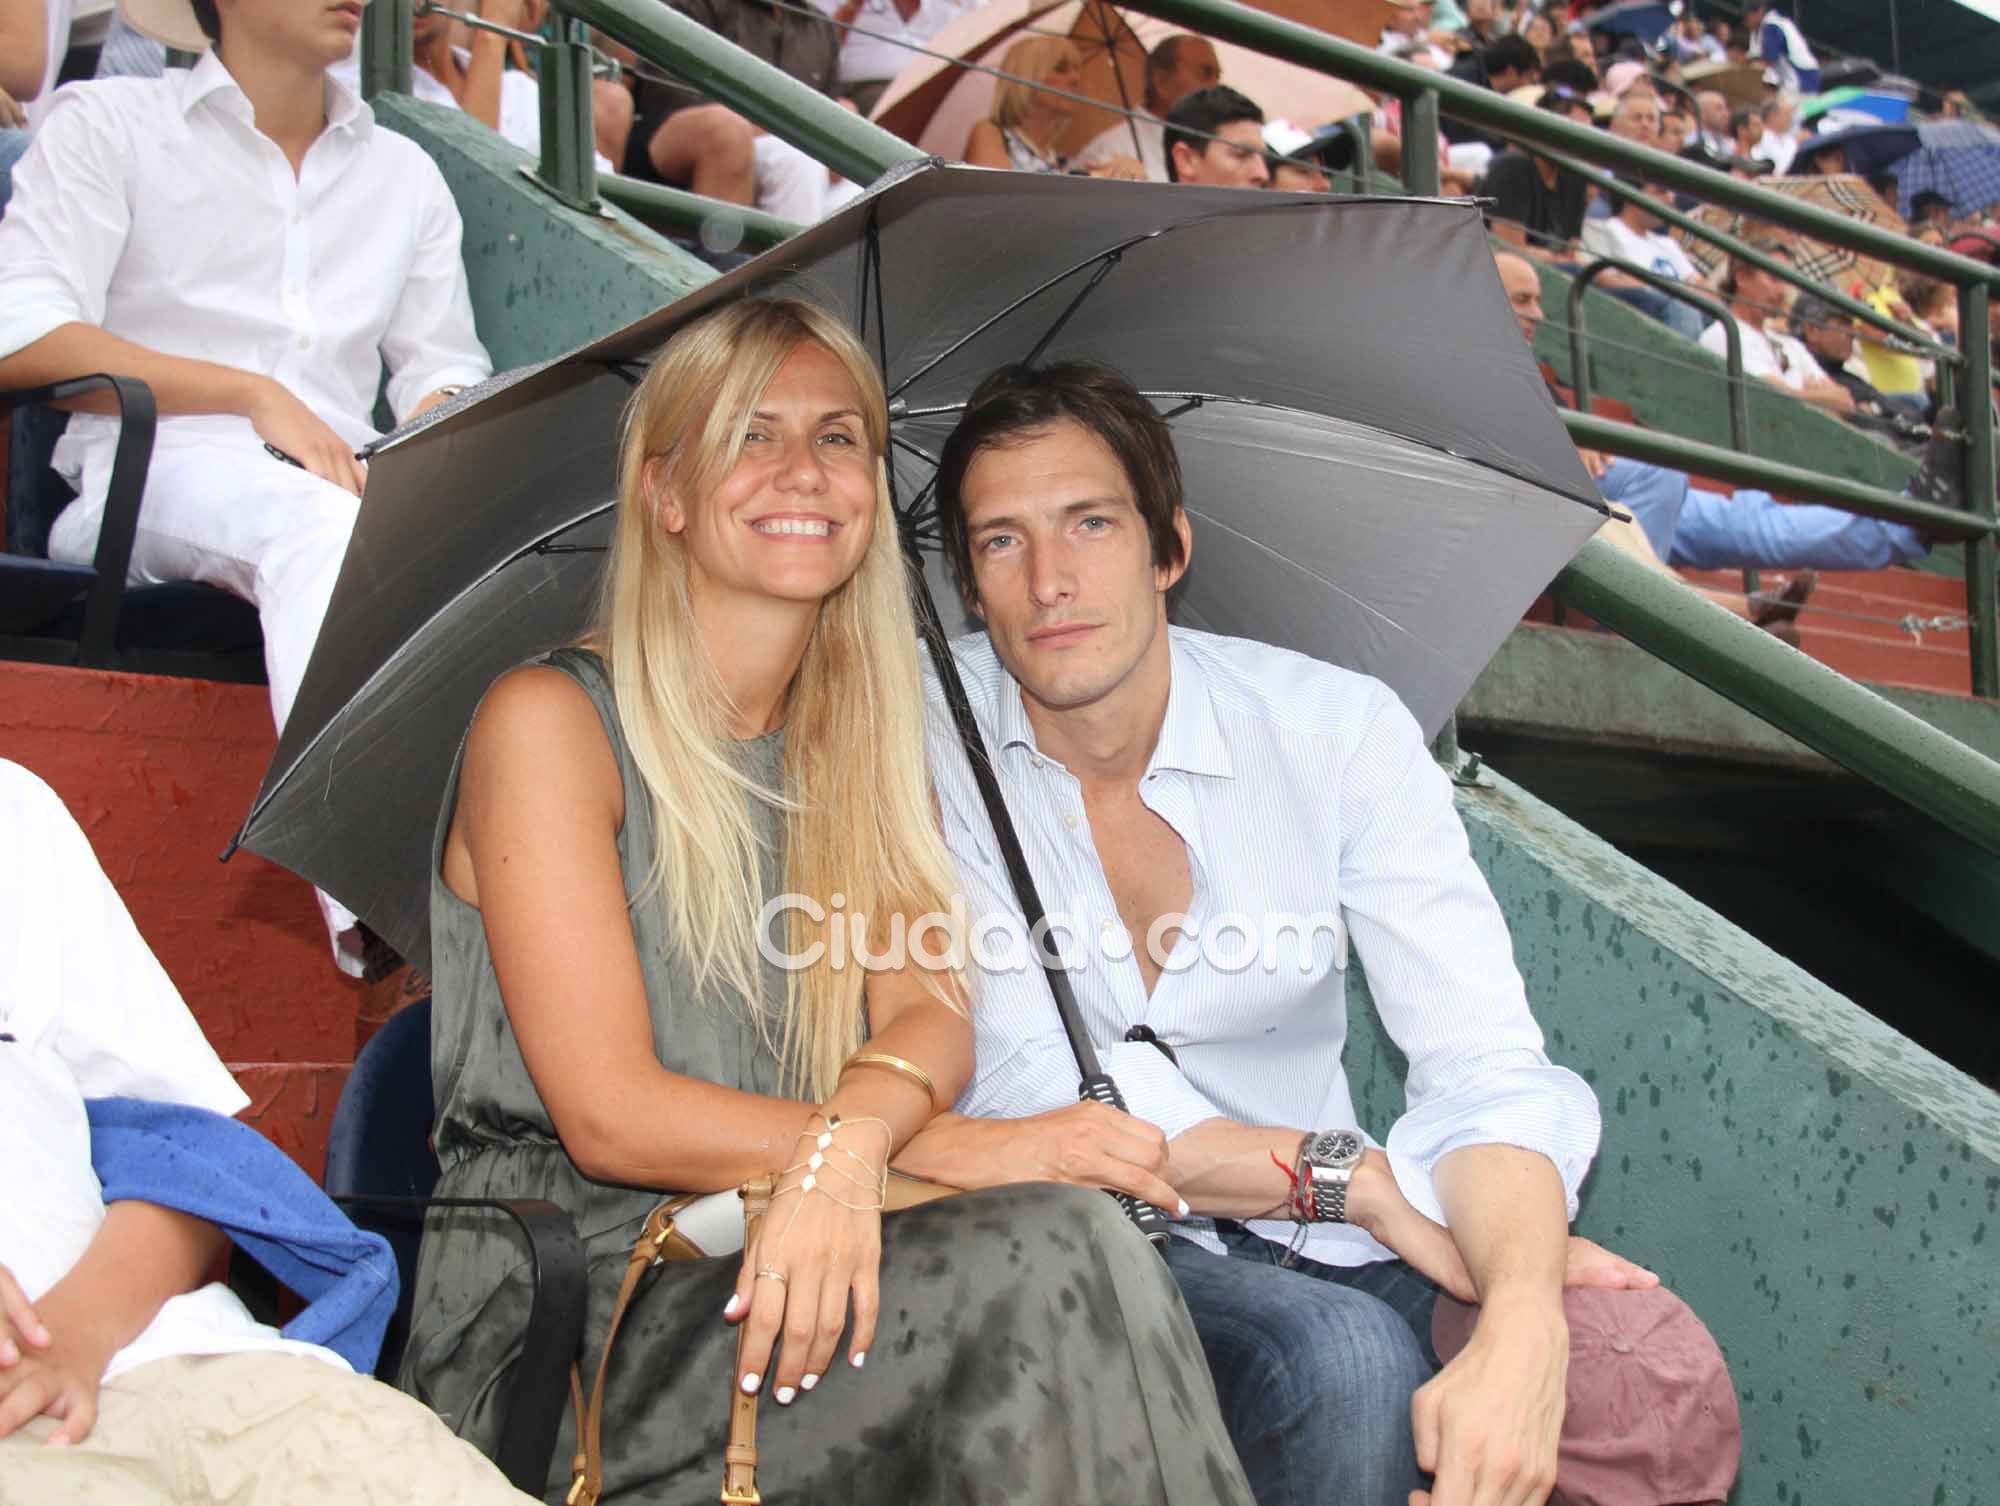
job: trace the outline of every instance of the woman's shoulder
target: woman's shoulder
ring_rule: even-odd
[[[615,794],[622,783],[607,721],[587,681],[593,671],[601,678],[601,663],[583,651],[565,650],[528,662],[505,673],[488,689],[473,717],[466,744],[467,770],[544,779],[558,767],[576,768]]]

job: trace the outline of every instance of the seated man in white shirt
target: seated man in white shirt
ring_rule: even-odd
[[[1087,167],[1119,157],[1136,155],[1150,181],[1171,181],[1164,144],[1164,115],[1185,96],[1221,83],[1220,61],[1212,42],[1190,35],[1177,33],[1162,40],[1147,54],[1143,115],[1113,123],[1089,142],[1077,156],[1077,164]]]
[[[1731,257],[1721,290],[1728,298],[1740,332],[1744,377],[1756,377],[1837,414],[1853,413],[1855,400],[1845,387],[1826,378],[1804,345],[1781,328],[1793,291],[1791,284],[1751,263]],[[1714,354],[1726,359],[1727,337],[1723,323],[1718,320],[1705,327],[1697,343]],[[1753,240],[1752,247],[1766,255],[1790,261],[1793,253],[1783,242]]]
[[[1596,256],[1612,257],[1637,264],[1665,278],[1699,287],[1701,276],[1681,246],[1665,231],[1665,222],[1636,198],[1613,194],[1611,215],[1603,218],[1586,218],[1581,236],[1585,250]],[[1707,317],[1693,305],[1670,296],[1634,278],[1628,283],[1608,289],[1617,297],[1663,323],[1687,339],[1698,340]],[[1664,191],[1638,184],[1630,185],[1664,198]]]
[[[455,206],[435,164],[412,140],[376,127],[369,108],[325,73],[352,48],[359,8],[288,0],[123,0],[128,19],[168,44],[192,50],[220,31],[222,42],[187,71],[74,85],[59,91],[30,151],[15,170],[15,199],[0,222],[0,387],[31,387],[97,371],[128,375],[150,384],[161,416],[129,570],[134,581],[200,580],[231,590],[259,607],[275,721],[283,728],[353,531],[365,473],[354,452],[377,435],[370,418],[385,363],[389,408],[405,420],[491,372],[474,330]],[[94,553],[118,430],[104,403],[83,402],[56,449],[55,464],[79,491],[52,528],[51,556],[86,563]],[[335,938],[352,931],[353,918],[322,897]],[[335,955],[356,971],[352,950]]]
[[[281,1337],[210,1276],[229,1239],[209,1221],[140,1200],[105,1203],[93,1166],[86,1098],[136,1097],[235,1115],[250,1102],[209,1046],[121,904],[78,827],[53,792],[30,772],[0,759],[0,1130],[0,1506],[73,1502],[165,1506],[190,1500],[189,1480],[201,1481],[200,1497],[254,1506],[412,1502],[526,1506],[497,1469],[412,1398],[352,1370],[333,1350]]]
[[[1599,1109],[1588,1086],[1545,1056],[1498,908],[1473,862],[1449,789],[1409,713],[1381,682],[1260,644],[1167,628],[1166,600],[1193,548],[1171,434],[1150,403],[1115,371],[1063,364],[995,372],[974,394],[941,456],[936,485],[947,560],[987,631],[953,645],[972,705],[1040,891],[1051,903],[1080,1008],[1132,1113],[1075,1101],[1077,1071],[1038,967],[979,964],[976,1078],[960,1106],[910,1142],[897,1165],[966,1187],[1045,1178],[1116,1188],[1183,1216],[1167,1255],[1200,1333],[1239,1455],[1263,1506],[1404,1506],[1429,1472],[1439,1500],[1497,1500],[1541,1502],[1554,1474],[1568,1360],[1563,1288],[1572,1247],[1600,1285],[1653,1289],[1657,1278],[1592,1246],[1568,1244],[1567,1222],[1599,1141]],[[965,755],[933,684],[929,750],[947,839],[959,864],[974,936],[1023,962],[1033,955]],[[1342,1067],[1348,937],[1353,937],[1386,1028],[1409,1057],[1408,1107],[1381,1150],[1365,1146]],[[1426,1341],[1436,1289],[1425,1276],[1485,1298],[1472,1346],[1439,1371]]]

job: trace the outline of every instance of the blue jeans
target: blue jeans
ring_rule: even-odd
[[[1692,305],[1647,286],[1607,289],[1615,297],[1660,322],[1689,340],[1698,340],[1708,317]]]
[[[1406,1506],[1408,1493],[1426,1483],[1416,1464],[1410,1412],[1411,1395],[1438,1369],[1429,1329],[1438,1289],[1399,1260],[1343,1269],[1302,1258],[1287,1266],[1284,1249],[1234,1224],[1217,1226],[1229,1254],[1217,1255],[1181,1239],[1171,1241],[1167,1260],[1188,1306],[1213,1376],[1224,1420],[1260,1506]]]
[[[11,173],[14,166],[26,152],[32,140],[32,136],[28,131],[19,129],[0,129],[0,214],[4,212],[11,195]]]

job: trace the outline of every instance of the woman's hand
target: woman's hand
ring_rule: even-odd
[[[829,1369],[851,1305],[853,1320],[847,1358],[859,1369],[873,1343],[879,1310],[881,1170],[887,1137],[873,1129],[879,1121],[853,1122],[829,1133],[819,1119],[795,1144],[793,1169],[785,1173],[745,1257],[724,1318],[745,1323],[738,1383],[747,1394],[756,1392],[768,1374],[776,1401],[788,1406],[800,1391],[811,1391]],[[770,1368],[773,1345],[783,1335],[774,1373]]]

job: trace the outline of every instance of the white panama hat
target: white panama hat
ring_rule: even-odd
[[[132,27],[149,37],[179,51],[194,53],[206,51],[212,45],[197,23],[190,0],[117,0],[117,8]]]

